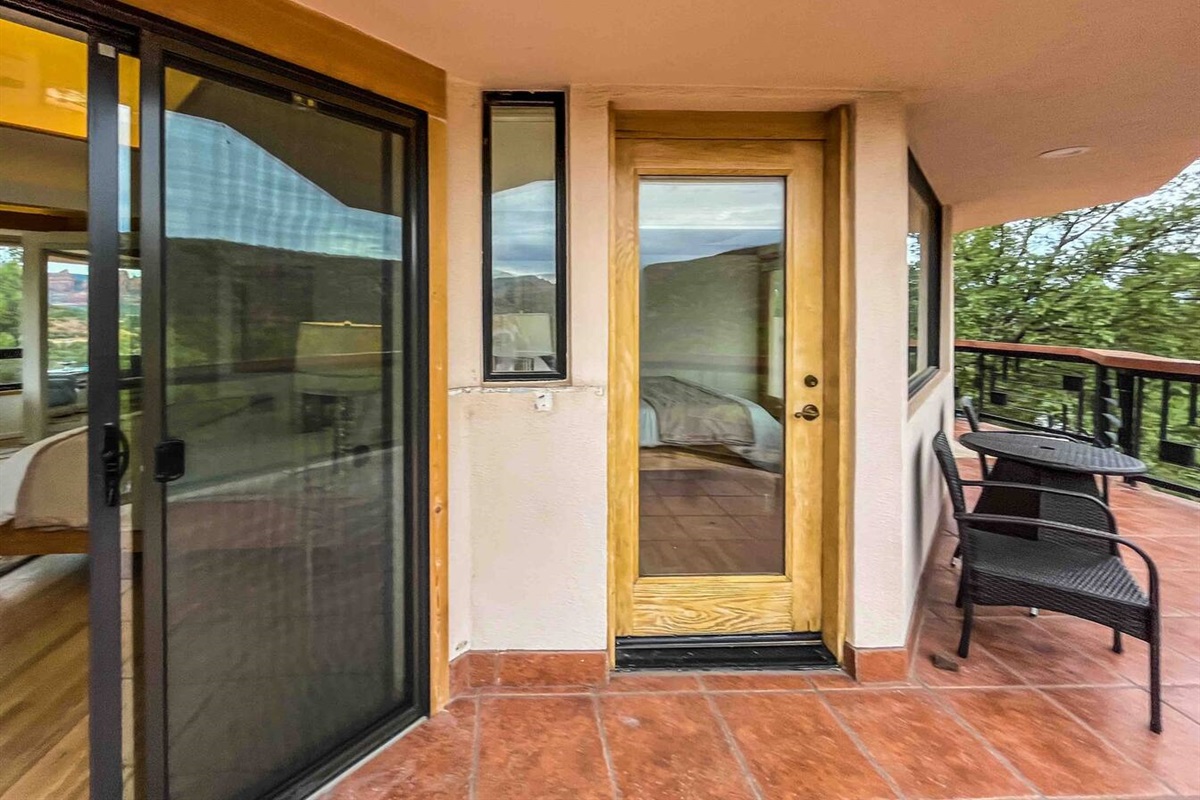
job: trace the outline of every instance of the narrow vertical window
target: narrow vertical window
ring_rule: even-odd
[[[941,266],[942,231],[940,203],[916,161],[910,153],[909,163],[908,235],[907,240],[908,302],[908,374],[910,395],[927,382],[940,368]]]
[[[483,254],[484,276],[483,307],[483,351],[486,380],[552,380],[566,378],[566,256],[565,95],[558,92],[486,92],[483,107]]]

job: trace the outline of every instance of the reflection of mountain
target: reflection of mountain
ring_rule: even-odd
[[[53,306],[64,306],[87,307],[89,278],[86,273],[73,273],[66,269],[48,273],[47,280],[47,294],[49,304]],[[122,303],[139,303],[141,296],[141,276],[123,268],[119,273],[119,291]]]
[[[492,282],[493,290],[493,313],[498,314],[529,312],[552,312],[555,308],[555,283],[538,276],[528,275],[513,275],[497,273]]]
[[[783,236],[780,228],[757,228],[725,227],[715,226],[704,228],[670,227],[644,227],[639,230],[639,248],[640,264],[644,267],[655,264],[697,261],[704,258],[735,254],[778,243]]]
[[[763,326],[771,312],[764,300],[770,285],[770,274],[782,268],[779,244],[731,249],[716,255],[692,260],[650,264],[643,269],[641,287],[641,346],[644,359],[693,360],[699,362],[716,357],[758,358]]]

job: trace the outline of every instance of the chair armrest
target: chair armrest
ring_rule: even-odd
[[[960,525],[969,527],[971,523],[981,523],[1014,525],[1054,530],[1121,545],[1135,552],[1147,566],[1150,588],[1150,597],[1157,608],[1158,596],[1158,577],[1156,565],[1153,560],[1145,550],[1134,542],[1114,534],[1090,528],[1035,518],[996,514],[961,513],[954,516]]]
[[[1003,488],[1033,491],[1085,500],[1097,505],[1104,511],[1113,533],[1118,533],[1118,524],[1112,509],[1098,497],[1084,493],[1032,484],[998,481],[985,481],[961,481],[963,486],[976,486],[986,488]]]

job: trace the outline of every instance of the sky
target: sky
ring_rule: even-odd
[[[639,189],[639,241],[642,266],[657,263],[693,260],[736,249],[781,242],[784,216],[784,182],[782,178],[654,178],[642,180]],[[554,180],[535,181],[496,193],[492,202],[493,267],[496,272],[512,275],[537,275],[553,279],[555,263]]]

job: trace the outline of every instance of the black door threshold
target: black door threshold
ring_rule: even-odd
[[[681,635],[677,636],[626,636],[616,638],[616,670],[680,669],[697,670],[772,670],[830,669],[838,666],[836,659],[824,644],[818,631],[802,633]]]

